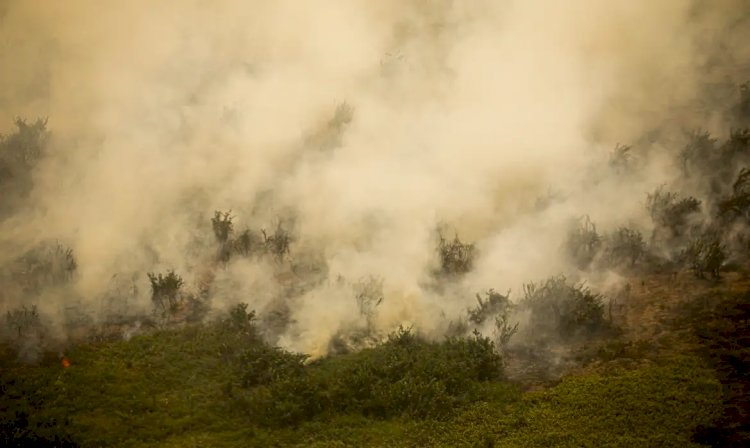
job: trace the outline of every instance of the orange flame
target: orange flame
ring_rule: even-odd
[[[67,368],[71,365],[71,361],[66,357],[63,357],[62,360],[62,366],[63,368]]]

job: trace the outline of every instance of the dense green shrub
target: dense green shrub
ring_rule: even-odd
[[[243,387],[251,387],[273,383],[288,377],[300,376],[303,372],[304,363],[308,356],[301,354],[291,353],[276,347],[258,344],[245,351],[241,358],[243,372],[241,382]]]
[[[252,386],[239,402],[253,421],[266,425],[281,425],[296,424],[323,413],[355,413],[378,418],[386,418],[404,414],[416,417],[438,417],[446,414],[456,407],[478,398],[480,383],[502,379],[502,359],[496,352],[492,341],[477,334],[470,338],[452,338],[439,342],[428,342],[408,330],[400,329],[380,345],[355,353],[320,359],[303,367],[304,356],[269,348],[249,350],[243,359],[249,367],[243,374],[245,386]]]

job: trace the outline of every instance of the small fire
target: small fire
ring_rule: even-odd
[[[71,365],[71,361],[66,357],[62,357],[61,363],[63,368],[67,368]]]

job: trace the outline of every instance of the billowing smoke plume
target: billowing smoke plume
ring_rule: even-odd
[[[439,334],[474,301],[474,293],[492,288],[518,292],[523,282],[561,273],[584,279],[561,249],[571,222],[586,214],[604,230],[625,222],[646,230],[645,194],[676,177],[677,169],[667,158],[667,142],[678,141],[692,123],[719,134],[728,131],[721,106],[748,74],[747,1],[566,1],[334,0],[113,2],[89,0],[57,2],[1,0],[0,11],[0,124],[8,135],[15,117],[48,117],[49,136],[44,155],[32,171],[29,191],[11,191],[21,202],[0,221],[0,264],[10,265],[50,240],[73,250],[76,270],[68,286],[34,295],[35,304],[50,316],[76,305],[96,315],[113,301],[133,300],[127,306],[151,306],[147,272],[178,272],[188,290],[206,290],[215,309],[245,301],[262,315],[283,314],[285,324],[269,332],[285,347],[314,354],[324,354],[337,334],[365,326],[387,332],[400,324],[414,325],[426,333]],[[219,263],[211,221],[215,210],[231,211],[233,232],[283,229],[292,239],[284,259],[235,257]],[[454,281],[439,285],[438,229],[449,242],[456,233],[477,251],[471,271]],[[607,162],[617,143],[634,145],[640,170],[625,181],[614,175]],[[0,305],[8,310],[29,302],[28,289],[5,290]],[[377,297],[362,298],[369,287]]]

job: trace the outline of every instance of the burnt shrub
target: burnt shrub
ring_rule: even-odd
[[[700,174],[707,168],[706,165],[714,165],[716,157],[718,153],[716,145],[718,140],[710,136],[710,133],[705,131],[697,130],[688,134],[688,141],[682,150],[679,155],[682,165],[683,170],[686,175],[696,175]]]
[[[610,153],[609,164],[610,168],[618,175],[626,175],[633,171],[633,163],[631,153],[632,147],[628,145],[624,145],[617,143],[611,154]]]
[[[264,229],[257,232],[247,228],[235,236],[234,219],[230,211],[215,211],[211,222],[213,231],[218,247],[217,260],[226,264],[234,256],[245,256],[243,257],[270,255],[279,261],[283,260],[285,256],[289,254],[292,240],[290,233],[279,223],[273,233],[269,233]]]
[[[264,229],[261,230],[265,251],[272,256],[278,261],[281,261],[289,254],[292,241],[291,233],[279,222],[276,227],[273,233],[269,233]]]
[[[746,168],[742,168],[737,177],[733,185],[731,194],[720,201],[718,207],[719,217],[727,221],[742,219],[746,221],[750,218],[750,169]]]
[[[150,273],[147,274],[150,282],[152,291],[151,298],[152,302],[157,309],[166,314],[176,311],[182,299],[180,291],[184,283],[183,279],[173,271],[169,270],[166,275]]]
[[[473,268],[473,264],[475,257],[475,247],[473,244],[463,243],[456,234],[453,239],[449,241],[439,232],[438,251],[440,266],[438,274],[449,277],[461,275],[468,273]]]
[[[72,249],[58,242],[51,243],[47,242],[39,244],[5,267],[6,275],[10,275],[9,280],[27,294],[36,294],[47,288],[63,285],[71,280],[78,266]]]
[[[493,337],[497,350],[504,353],[512,336],[518,331],[518,323],[512,324],[511,319],[513,305],[510,301],[510,290],[504,295],[497,292],[493,289],[490,289],[484,293],[484,300],[480,294],[476,294],[477,305],[467,310],[468,322],[478,327],[487,321],[492,319],[493,327]],[[454,323],[448,333],[459,334],[464,334],[468,332],[468,326],[464,321],[459,321],[458,324]]]
[[[582,284],[569,284],[564,276],[550,278],[539,283],[531,283],[524,285],[524,297],[519,306],[529,312],[529,322],[528,327],[533,329],[533,338],[541,341],[554,339],[563,341],[581,337],[587,337],[602,333],[610,328],[609,324],[604,317],[603,296],[596,294]]]
[[[36,305],[32,305],[31,307],[23,306],[19,308],[7,311],[6,316],[6,324],[14,337],[20,338],[25,336],[28,337],[30,333],[38,331],[42,328],[42,323]]]
[[[707,273],[714,279],[720,279],[720,271],[727,258],[725,247],[721,243],[719,239],[715,237],[707,236],[692,240],[684,252],[684,257],[687,264],[697,277],[704,278]]]
[[[497,292],[492,288],[484,293],[484,300],[480,294],[476,294],[477,305],[475,307],[468,309],[468,315],[469,321],[477,325],[480,325],[488,319],[509,309],[511,305],[509,300],[510,292],[509,292],[504,295]]]
[[[569,256],[579,269],[587,269],[591,264],[601,248],[602,243],[602,239],[596,229],[596,225],[592,222],[588,216],[583,216],[571,229],[568,234],[565,244],[565,248]]]
[[[634,267],[638,261],[643,259],[646,252],[646,246],[641,232],[637,230],[624,227],[620,227],[615,231],[608,235],[604,239],[604,263],[611,267]]]
[[[701,211],[701,201],[693,197],[679,198],[678,193],[664,191],[661,187],[647,195],[647,209],[655,225],[654,236],[663,236],[667,239],[672,239],[684,236],[692,229],[692,219]]]
[[[32,176],[32,171],[42,157],[49,137],[46,119],[38,119],[29,125],[26,120],[19,118],[15,120],[16,131],[8,135],[0,135],[0,215],[18,206],[20,202],[31,190],[33,185]]]

